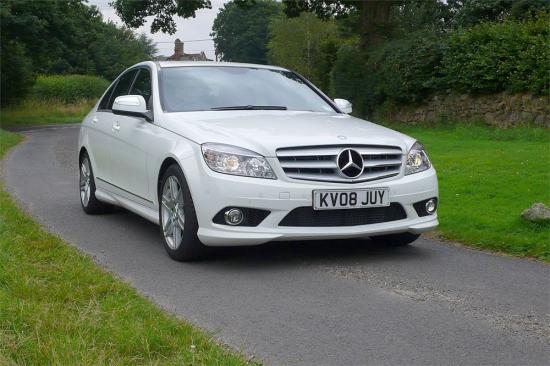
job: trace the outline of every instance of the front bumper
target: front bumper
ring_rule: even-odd
[[[233,176],[214,172],[198,161],[194,171],[186,174],[193,199],[199,224],[198,236],[202,243],[209,246],[228,246],[255,245],[277,240],[316,240],[365,237],[403,232],[420,233],[434,229],[438,224],[437,214],[422,217],[418,216],[413,206],[416,202],[438,196],[438,188],[436,172],[433,168],[423,172],[406,176],[402,175],[373,182],[350,184],[315,182],[288,179],[278,167],[277,159],[268,159],[279,179],[275,180]],[[390,193],[390,201],[400,203],[403,207],[407,215],[406,219],[367,225],[328,227],[304,227],[278,226],[282,219],[295,208],[312,205],[312,191],[320,189],[356,189],[388,186]],[[243,207],[269,210],[270,214],[256,227],[232,226],[213,223],[214,216],[224,207]]]

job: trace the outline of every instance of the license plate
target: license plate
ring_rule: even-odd
[[[348,190],[317,190],[313,191],[313,206],[314,210],[343,209],[347,209],[371,207],[376,207],[389,206],[390,204],[388,188],[376,188],[374,189]]]

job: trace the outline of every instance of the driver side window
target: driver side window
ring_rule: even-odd
[[[141,68],[138,74],[130,91],[129,95],[141,95],[145,100],[147,107],[150,111],[152,108],[152,98],[151,75],[149,69]]]
[[[138,70],[133,69],[129,71],[121,76],[109,100],[107,108],[109,110],[111,110],[115,99],[119,96],[124,95],[128,95],[130,87],[135,77]]]
[[[116,81],[115,83],[113,83],[104,95],[100,102],[98,106],[98,111],[105,110],[107,110],[108,104],[111,96],[116,85]]]

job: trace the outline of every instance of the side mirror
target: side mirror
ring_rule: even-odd
[[[337,107],[343,112],[347,114],[352,113],[352,103],[344,99],[334,99],[334,101]]]
[[[122,115],[134,117],[140,117],[145,119],[150,122],[152,121],[152,114],[147,108],[145,100],[142,95],[124,95],[116,98],[113,104],[112,109],[113,113],[118,115]]]

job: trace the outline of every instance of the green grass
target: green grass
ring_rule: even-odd
[[[519,256],[528,256],[550,261],[550,225],[529,223],[520,218],[521,212],[536,202],[542,202],[550,206],[550,132],[542,128],[529,128],[499,129],[480,125],[414,126],[399,124],[392,124],[388,126],[419,139],[425,146],[438,173],[440,193],[440,224],[439,231],[443,237],[461,242],[477,248],[487,249]]]
[[[79,101],[71,104],[67,104],[61,101],[51,100],[27,99],[19,105],[7,107],[0,110],[0,127],[5,128],[56,124],[81,122],[84,117],[91,109],[95,103],[95,100],[85,99]]]
[[[18,208],[8,194],[0,187],[0,364],[57,365],[97,365],[102,364],[125,365],[148,364],[177,365],[242,365],[247,363],[244,358],[227,350],[213,341],[211,337],[168,314],[142,297],[132,288],[109,273],[96,266],[92,260],[55,236],[48,233]],[[20,140],[21,136],[0,130],[0,158]]]

